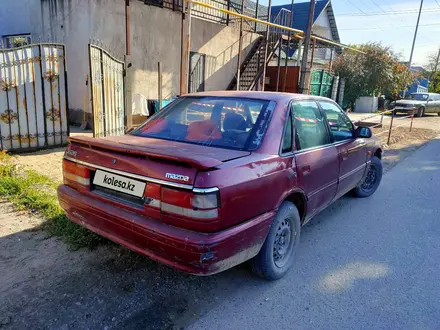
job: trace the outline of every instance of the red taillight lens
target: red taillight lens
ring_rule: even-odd
[[[220,205],[219,200],[218,191],[212,192],[208,194],[203,194],[190,191],[177,190],[168,188],[161,188],[161,197],[159,201],[161,211],[167,213],[195,219],[206,220],[217,220],[219,217],[219,211]],[[151,205],[151,199],[155,202],[155,199],[148,195],[148,189],[147,187],[146,198],[146,202]]]
[[[82,165],[67,160],[63,160],[63,171],[64,183],[67,185],[73,185],[90,186],[90,170],[86,167]]]

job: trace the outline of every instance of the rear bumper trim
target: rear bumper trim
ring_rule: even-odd
[[[158,220],[152,219],[138,213],[125,210],[83,194],[65,185],[61,185],[58,189],[58,196],[60,204],[66,213],[70,220],[119,244],[159,262],[184,272],[199,275],[211,275],[235,266],[257,255],[265,240],[276,211],[271,211],[228,229],[213,233],[202,233],[171,226]]]

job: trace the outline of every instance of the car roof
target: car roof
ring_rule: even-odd
[[[316,96],[305,94],[290,93],[274,92],[250,91],[209,91],[205,92],[201,92],[182,95],[185,96],[210,97],[227,97],[248,98],[266,100],[278,102],[294,100],[320,100],[333,101],[329,99],[324,97]]]

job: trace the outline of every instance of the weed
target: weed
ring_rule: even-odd
[[[14,163],[14,158],[4,152],[0,152],[0,196],[4,196],[14,204],[18,209],[27,209],[38,212],[47,220],[42,226],[50,235],[61,237],[69,245],[71,249],[76,249],[84,247],[93,248],[106,240],[90,231],[72,222],[68,219],[59,205],[56,192],[57,184],[47,177],[30,170],[21,169]]]

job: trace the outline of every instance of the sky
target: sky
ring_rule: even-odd
[[[404,62],[409,60],[412,43],[420,4],[420,0],[332,0],[332,4],[341,42],[345,44],[354,44],[372,41],[380,42],[386,46],[391,46],[396,53],[400,53]],[[413,65],[426,65],[428,54],[437,52],[440,46],[440,0],[424,0],[413,58]],[[290,0],[273,0],[273,5],[290,4]]]

